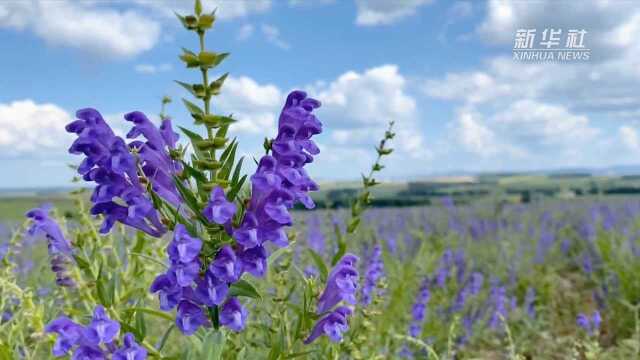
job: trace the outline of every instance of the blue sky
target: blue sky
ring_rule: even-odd
[[[230,57],[215,71],[231,73],[221,96],[212,103],[216,112],[233,113],[240,120],[231,131],[242,141],[241,151],[248,156],[259,154],[263,136],[273,136],[278,113],[287,92],[300,87],[324,103],[317,116],[325,123],[325,132],[317,139],[323,151],[310,170],[319,180],[354,179],[368,167],[374,155],[372,148],[389,119],[398,123],[395,151],[383,176],[392,180],[458,171],[507,171],[636,164],[640,149],[640,44],[635,37],[640,31],[640,6],[635,2],[586,2],[578,8],[573,1],[534,1],[346,0],[288,1],[284,0],[204,1],[206,9],[218,8],[219,18],[207,41],[209,49],[232,52]],[[121,114],[135,110],[156,114],[163,94],[175,99],[167,110],[177,124],[190,127],[189,118],[178,100],[186,94],[172,80],[199,81],[197,73],[184,69],[177,57],[180,47],[196,48],[194,36],[181,28],[171,11],[189,12],[190,1],[152,0],[121,1],[13,0],[0,2],[0,69],[0,160],[2,164],[1,188],[68,185],[73,173],[66,165],[80,160],[65,153],[73,138],[62,130],[78,108],[93,107],[99,110],[119,132],[128,131]],[[512,59],[515,32],[520,28],[535,29],[540,33],[546,28],[586,29],[585,43],[593,50],[590,61],[559,63],[523,63]]]

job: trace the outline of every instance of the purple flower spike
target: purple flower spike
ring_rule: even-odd
[[[212,274],[210,272],[206,272],[204,280],[199,280],[196,290],[196,295],[201,302],[208,306],[220,305],[224,300],[228,292],[228,285],[224,282],[218,279]]]
[[[342,306],[337,308],[331,313],[319,320],[314,327],[311,334],[304,342],[305,344],[309,344],[316,340],[319,336],[326,335],[332,342],[338,342],[342,341],[343,333],[348,330],[348,319],[352,313],[352,309]]]
[[[126,333],[124,337],[123,346],[119,349],[113,354],[113,360],[143,360],[147,358],[147,350],[143,347],[136,343],[134,336],[130,333]]]
[[[100,229],[100,233],[107,233],[117,221],[145,232],[155,237],[160,237],[166,230],[145,189],[141,184],[138,177],[138,163],[123,138],[117,137],[96,109],[82,109],[77,112],[78,119],[66,126],[67,131],[77,134],[77,138],[68,151],[73,154],[84,154],[85,158],[78,169],[84,180],[97,183],[90,200],[94,203],[90,214],[104,216],[104,222]],[[176,169],[172,161],[163,149],[155,149],[139,140],[131,144],[137,148],[140,159],[139,165],[150,180],[154,190],[168,201],[177,206],[181,200],[173,183],[172,176]],[[150,131],[138,129],[139,132],[158,140]],[[122,200],[115,203],[114,198]]]
[[[174,231],[174,236],[173,241],[168,245],[167,251],[171,260],[185,263],[189,263],[198,257],[202,246],[202,242],[200,239],[190,236],[183,224],[176,224]]]
[[[244,329],[247,316],[248,315],[246,310],[238,300],[234,297],[232,297],[223,304],[220,313],[220,323],[225,326],[234,331],[238,332]]]
[[[354,305],[356,301],[355,295],[358,284],[358,272],[354,266],[358,258],[352,254],[345,254],[332,271],[327,281],[326,287],[318,300],[318,313],[322,313],[328,311],[343,300]]]
[[[70,256],[72,253],[71,243],[65,238],[59,225],[54,220],[50,218],[46,209],[42,208],[35,208],[26,213],[26,217],[30,218],[33,222],[27,231],[32,235],[37,232],[41,232],[45,234],[48,240],[53,253],[62,253]]]
[[[240,278],[242,270],[241,264],[238,260],[235,253],[231,247],[225,244],[219,251],[216,256],[214,261],[210,265],[209,269],[214,276],[228,283],[236,282]]]
[[[233,203],[228,201],[225,195],[222,187],[218,186],[212,190],[208,204],[203,211],[203,215],[210,221],[219,224],[224,224],[231,220],[236,211],[236,205]]]
[[[91,344],[96,345],[110,343],[117,335],[120,329],[120,324],[116,321],[110,319],[107,315],[104,308],[99,304],[94,310],[93,319],[89,326],[85,330],[85,337]]]
[[[267,253],[265,248],[261,246],[256,246],[256,247],[249,249],[239,253],[238,256],[241,262],[243,271],[246,271],[253,275],[257,277],[263,277],[265,274],[267,266]]]
[[[57,357],[66,355],[74,345],[78,343],[82,337],[83,327],[65,316],[61,316],[48,324],[45,328],[45,332],[50,333],[56,333],[58,336],[53,347],[53,355]]]
[[[197,331],[199,327],[204,326],[208,324],[208,320],[201,307],[187,300],[183,300],[178,304],[177,313],[176,324],[183,334],[188,336],[191,335]]]

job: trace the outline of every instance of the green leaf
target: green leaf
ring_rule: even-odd
[[[193,85],[176,80],[174,80],[174,81],[185,89],[195,97],[197,97],[197,95]]]
[[[202,120],[205,124],[209,126],[209,127],[216,128],[236,122],[236,120],[230,117],[226,116],[207,114],[209,115],[206,115],[202,116]]]
[[[238,182],[234,185],[233,184],[231,188],[227,193],[227,197],[231,199],[234,199],[242,188],[247,178],[247,175],[243,175]]]
[[[281,324],[279,333],[275,342],[272,337],[271,350],[268,356],[268,360],[275,360],[279,359],[285,347],[285,335],[284,324]]]
[[[146,336],[146,325],[144,315],[144,313],[140,311],[136,311],[135,316],[135,328],[138,334],[140,334],[140,338],[136,339],[141,342]]]
[[[78,266],[86,275],[91,276],[92,276],[92,269],[90,263],[83,257],[79,255],[75,254],[73,256]]]
[[[194,178],[197,182],[204,183],[208,181],[208,180],[205,174],[199,170],[196,169],[191,166],[186,162],[182,161],[182,163],[184,170],[190,177]]]
[[[244,159],[242,156],[236,165],[234,172],[232,176],[231,182],[232,186],[236,184],[237,184],[238,181],[240,177],[240,172],[242,168],[242,164]]]
[[[227,180],[229,178],[235,159],[236,152],[238,143],[234,141],[234,142],[232,146],[230,146],[231,150],[225,160],[222,167],[219,172],[217,177],[220,179]],[[222,157],[221,160],[222,162]]]
[[[351,234],[355,232],[361,221],[362,220],[358,217],[356,217],[351,219],[347,228],[347,232]]]
[[[292,359],[305,356],[317,352],[317,350],[309,350],[309,351],[294,353],[286,356],[285,359]]]
[[[194,13],[199,16],[200,15],[202,14],[202,5],[200,0],[196,0],[194,6]]]
[[[229,296],[242,296],[257,299],[261,299],[262,297],[252,284],[245,280],[241,279],[229,287]]]
[[[230,53],[218,53],[205,51],[201,51],[198,55],[197,59],[200,64],[201,68],[212,68],[220,64]]]
[[[276,251],[272,252],[268,259],[268,267],[269,267],[290,249],[290,248],[291,247],[288,246],[277,249]]]
[[[219,330],[211,329],[205,336],[202,346],[201,359],[210,360],[217,360],[222,359],[223,350],[226,340],[225,336],[223,332]]]
[[[106,307],[109,307],[111,304],[106,287],[106,279],[103,278],[103,266],[101,263],[96,280],[96,286],[97,296],[100,303]]]
[[[320,255],[313,250],[309,248],[307,249],[320,273],[320,277],[323,283],[325,282],[328,276],[328,269],[324,261]]]
[[[178,177],[174,176],[174,182],[178,191],[183,199],[187,205],[201,222],[204,224],[208,224],[210,222],[204,216],[201,211],[197,198],[190,189],[185,186],[185,185]],[[190,235],[196,235],[194,232]]]
[[[198,28],[201,30],[205,30],[211,28],[215,20],[215,16],[212,14],[204,14],[206,15],[201,15],[198,20]]]
[[[178,126],[184,134],[190,139],[195,154],[197,158],[202,158],[205,156],[196,144],[199,142],[204,140],[200,135],[189,130],[183,127]]]
[[[334,226],[334,230],[336,234],[336,238],[338,247],[338,251],[337,252],[332,259],[332,266],[335,266],[337,263],[342,257],[346,252],[346,249],[347,245],[345,240],[337,223]]]
[[[217,79],[216,80],[211,82],[209,86],[210,92],[214,95],[218,95],[223,84],[227,77],[228,77],[229,73],[225,73]]]
[[[129,308],[125,309],[125,312],[129,313],[138,312],[142,312],[156,317],[162,319],[167,320],[173,323],[175,319],[174,318],[172,314],[168,313],[162,311],[149,308],[139,307],[131,307],[133,308]]]
[[[377,147],[376,150],[377,151],[379,155],[383,156],[384,155],[388,155],[392,153],[393,151],[393,149],[387,148]]]
[[[236,144],[236,139],[234,139],[227,147],[222,153],[219,160],[220,162],[225,163],[232,149]]]
[[[200,62],[198,56],[194,53],[188,50],[184,49],[183,48],[184,53],[179,56],[180,60],[181,60],[186,64],[187,68],[194,68],[200,66]]]
[[[199,107],[191,102],[183,98],[183,102],[188,111],[193,115],[200,115],[200,116],[204,115],[204,111]]]

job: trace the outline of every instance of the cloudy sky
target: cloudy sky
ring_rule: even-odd
[[[242,140],[241,151],[249,156],[259,154],[263,137],[274,135],[278,112],[287,93],[294,88],[304,89],[324,103],[318,114],[326,129],[318,139],[323,151],[311,169],[312,174],[321,179],[354,179],[369,165],[374,154],[372,147],[388,120],[396,120],[398,134],[385,176],[396,179],[457,171],[526,170],[640,164],[640,38],[640,6],[639,2],[607,1],[539,1],[349,0],[205,0],[205,9],[218,8],[219,20],[207,42],[210,49],[233,54],[215,71],[231,73],[213,108],[220,113],[232,113],[240,120],[231,131]],[[196,48],[195,38],[180,27],[172,11],[189,12],[190,1],[140,0],[127,1],[5,0],[0,2],[0,136],[1,188],[66,185],[73,174],[66,165],[80,160],[65,154],[72,139],[63,129],[78,108],[93,107],[100,111],[118,131],[127,132],[122,114],[136,109],[156,115],[163,94],[178,100],[186,94],[172,80],[198,81],[197,73],[184,69],[177,57],[180,46]],[[524,63],[511,59],[516,29],[536,29],[539,35],[545,28],[586,29],[585,44],[593,51],[590,61],[558,63]],[[190,126],[189,118],[177,100],[167,110],[179,125]]]

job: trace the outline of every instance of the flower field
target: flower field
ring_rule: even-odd
[[[328,330],[309,345],[304,341],[319,335],[313,327],[316,316],[312,309],[330,272],[331,259],[338,247],[335,229],[345,228],[346,211],[295,212],[296,226],[289,232],[290,244],[271,253],[265,277],[243,276],[243,285],[231,288],[247,312],[240,316],[244,329],[236,333],[233,328],[214,332],[202,328],[188,337],[176,328],[174,314],[160,311],[163,301],[148,290],[156,275],[165,270],[166,238],[158,239],[120,227],[107,236],[96,235],[97,223],[79,213],[64,221],[64,231],[79,250],[75,259],[96,259],[93,264],[65,263],[65,274],[51,272],[43,237],[17,234],[3,246],[3,353],[5,357],[47,358],[57,338],[44,332],[61,312],[82,324],[91,324],[95,303],[108,307],[107,317],[119,320],[120,332],[128,332],[147,345],[149,356],[168,358],[201,358],[203,351],[221,351],[221,359],[286,358],[377,358],[576,359],[633,358],[638,352],[638,309],[634,302],[639,291],[636,277],[638,249],[637,223],[640,202],[631,200],[552,202],[528,206],[512,205],[501,208],[457,206],[446,198],[439,207],[372,209],[364,216],[359,233],[349,239],[349,250],[359,258],[354,267],[358,275],[347,325]],[[56,278],[76,281],[76,287],[55,286]]]

